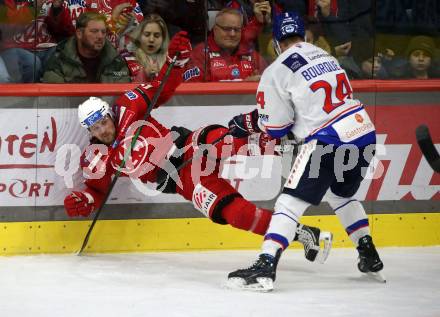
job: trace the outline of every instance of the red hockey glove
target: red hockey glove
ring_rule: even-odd
[[[167,60],[170,64],[172,60],[178,53],[178,56],[175,65],[179,67],[184,67],[187,62],[189,61],[192,48],[190,41],[188,37],[187,32],[181,31],[174,35],[169,44],[168,51],[168,55]]]
[[[258,110],[256,109],[252,111],[252,112],[235,116],[230,120],[228,125],[229,127],[229,134],[237,138],[243,138],[248,136],[252,134],[262,132],[258,126]]]
[[[65,209],[69,217],[83,216],[86,217],[90,215],[94,210],[94,199],[90,194],[85,192],[74,191],[69,195],[65,197],[64,203]]]

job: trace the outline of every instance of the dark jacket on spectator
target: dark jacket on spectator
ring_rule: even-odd
[[[141,3],[142,12],[146,15],[152,13],[157,13],[165,20],[171,37],[180,30],[188,31],[190,38],[192,44],[201,43],[205,38],[206,23],[205,0],[199,0],[189,1],[183,0],[146,0],[138,2]]]
[[[337,46],[353,40],[354,39],[363,39],[367,40],[374,36],[373,23],[372,24],[373,0],[337,0],[337,7],[328,17],[324,17],[319,12],[318,17],[325,31],[325,35],[332,47]]]
[[[86,72],[78,54],[76,46],[76,40],[74,36],[59,44],[56,50],[47,63],[43,77],[43,82],[52,83],[84,83],[88,82]],[[112,46],[107,39],[102,50],[96,78],[96,82],[108,83],[117,82],[130,82],[130,77],[127,65],[122,58]]]

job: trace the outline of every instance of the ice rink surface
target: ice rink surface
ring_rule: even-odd
[[[356,267],[357,252],[353,249],[333,249],[326,264],[310,263],[303,258],[303,252],[299,250],[288,250],[281,259],[274,291],[270,293],[258,293],[225,289],[224,285],[228,271],[250,265],[257,257],[257,251],[192,252],[178,253],[109,254],[80,256],[70,255],[55,255],[0,257],[0,317],[49,316],[77,317],[92,316],[158,316],[163,317],[174,316],[233,317],[260,316],[293,317],[318,316],[322,317],[339,316],[392,316],[429,317],[440,316],[440,247],[421,248],[385,248],[378,250],[385,264],[386,284],[381,284],[360,274]]]

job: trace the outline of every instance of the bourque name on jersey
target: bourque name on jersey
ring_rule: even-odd
[[[312,66],[301,72],[301,74],[304,78],[304,79],[308,81],[317,77],[323,74],[341,70],[341,69],[338,64],[334,61],[325,61],[327,62],[320,63]]]

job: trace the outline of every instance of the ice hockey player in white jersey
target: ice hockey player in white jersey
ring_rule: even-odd
[[[291,132],[297,137],[304,140],[282,191],[275,204],[274,213],[266,233],[259,258],[251,267],[231,272],[228,276],[228,286],[238,288],[267,291],[272,290],[276,275],[276,268],[281,254],[295,238],[295,232],[300,218],[310,205],[319,205],[325,193],[327,199],[359,253],[358,267],[361,272],[376,275],[385,280],[380,272],[384,267],[372,240],[367,216],[362,204],[353,197],[357,191],[374,154],[376,138],[375,128],[361,102],[352,98],[352,88],[345,72],[340,66],[336,59],[323,50],[305,41],[305,28],[302,19],[294,12],[286,12],[275,17],[273,27],[274,44],[279,56],[263,73],[257,90],[256,99],[259,107],[250,113],[236,116],[229,123],[230,133],[236,137],[242,137],[262,131],[277,139]]]

